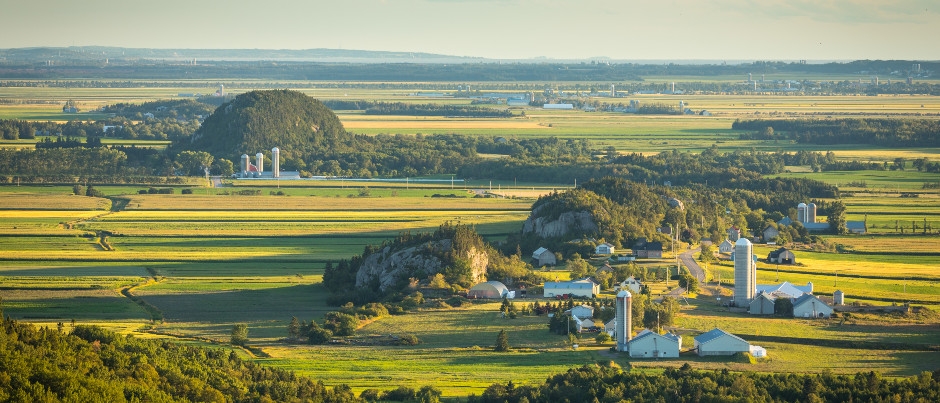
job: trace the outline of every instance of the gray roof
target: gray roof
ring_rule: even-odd
[[[796,307],[806,303],[811,300],[815,300],[820,302],[827,306],[825,303],[812,294],[803,294],[803,295],[793,301],[793,306]]]
[[[789,217],[785,217],[776,223],[779,225],[781,225],[788,226],[793,224],[793,220]]]
[[[853,229],[864,230],[866,229],[866,225],[865,221],[847,221],[846,224],[847,229],[851,230]]]
[[[704,344],[711,341],[723,336],[726,335],[741,341],[747,343],[747,342],[739,337],[725,331],[719,328],[716,328],[712,330],[695,337],[694,339],[699,345]]]
[[[498,281],[488,281],[486,282],[480,283],[473,286],[470,290],[477,290],[494,289],[500,293],[500,295],[505,295],[508,291],[507,287],[502,283]]]
[[[642,332],[628,342],[632,342],[644,339],[645,338],[658,336],[670,340],[674,342],[679,343],[681,337],[672,333],[667,333],[662,335],[649,330],[648,332]]]
[[[794,298],[802,296],[812,292],[812,287],[808,284],[805,286],[797,286],[785,281],[785,282],[778,284],[761,285],[761,284],[756,285],[756,291],[758,294],[762,292],[768,294],[776,293],[779,294],[785,294]]]
[[[804,228],[805,228],[809,231],[824,231],[829,229],[830,227],[828,223],[803,223]]]

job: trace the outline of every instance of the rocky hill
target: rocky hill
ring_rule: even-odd
[[[388,245],[379,251],[365,257],[356,275],[356,288],[373,286],[377,284],[380,291],[384,292],[413,278],[421,280],[438,273],[444,273],[447,267],[456,263],[446,258],[454,253],[451,239],[443,239],[397,250]],[[484,280],[489,259],[486,250],[470,246],[459,252],[455,257],[465,262],[469,269],[468,279],[472,285]]]

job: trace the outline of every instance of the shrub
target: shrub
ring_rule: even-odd
[[[402,345],[414,346],[419,344],[420,340],[414,335],[409,334],[407,335],[402,335],[399,339],[399,344]]]
[[[193,189],[189,188],[186,188],[181,190],[181,194],[193,194]]]
[[[416,396],[415,390],[404,386],[399,386],[397,389],[386,391],[382,393],[381,400],[394,401],[399,401],[401,402],[414,400]]]

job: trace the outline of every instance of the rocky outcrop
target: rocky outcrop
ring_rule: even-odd
[[[547,217],[540,217],[539,214],[542,206],[534,210],[524,224],[523,231],[524,234],[532,233],[541,238],[553,238],[564,237],[568,235],[573,235],[590,234],[596,232],[598,228],[593,219],[592,215],[587,211],[571,211],[563,213],[556,219],[552,220]]]
[[[381,291],[385,291],[401,281],[413,277],[423,280],[429,276],[441,272],[449,264],[444,257],[451,249],[451,240],[446,239],[397,250],[387,247],[376,253],[365,257],[357,273],[356,280],[356,287],[363,287],[373,284],[377,281]],[[469,262],[472,270],[472,282],[476,283],[485,278],[488,256],[486,252],[475,248],[471,248],[460,257]]]

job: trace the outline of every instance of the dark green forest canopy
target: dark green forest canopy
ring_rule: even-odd
[[[737,120],[732,125],[732,129],[753,131],[739,135],[743,139],[774,140],[794,140],[799,143],[814,144],[872,144],[884,147],[940,147],[940,121],[927,119],[873,119],[771,119]]]

